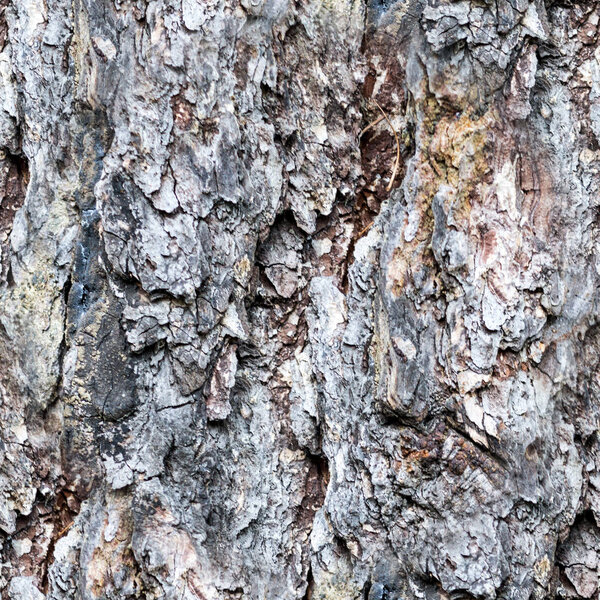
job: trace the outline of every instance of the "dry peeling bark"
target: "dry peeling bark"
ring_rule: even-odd
[[[9,600],[126,599],[397,600],[597,598],[600,567],[600,255],[600,1],[509,0],[0,0],[0,468],[1,598]]]

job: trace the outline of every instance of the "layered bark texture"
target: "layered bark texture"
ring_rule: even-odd
[[[3,600],[398,600],[597,599],[600,567],[600,175],[600,1],[488,0],[0,0],[0,593]]]

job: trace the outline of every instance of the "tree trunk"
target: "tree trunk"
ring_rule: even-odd
[[[600,565],[600,230],[600,1],[521,0],[0,0],[0,464],[1,596],[3,600],[139,599],[208,600],[428,600],[598,598]]]

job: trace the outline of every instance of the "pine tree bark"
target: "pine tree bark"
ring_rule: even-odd
[[[352,600],[597,598],[600,568],[600,333],[599,324],[600,1],[503,0],[0,0],[0,591],[2,599]]]

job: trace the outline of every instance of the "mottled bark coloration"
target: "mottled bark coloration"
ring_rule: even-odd
[[[529,0],[0,0],[0,593],[3,600],[139,599],[208,600],[508,600],[597,598],[600,591],[600,251],[600,1]]]

